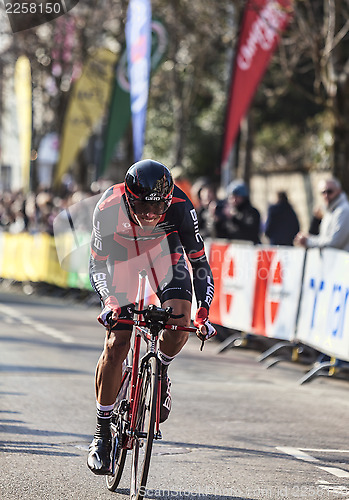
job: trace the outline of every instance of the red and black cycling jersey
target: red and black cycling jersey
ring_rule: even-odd
[[[197,214],[191,202],[184,192],[175,185],[174,189],[172,203],[155,227],[142,227],[132,220],[125,196],[124,183],[111,186],[103,195],[97,204],[94,212],[91,244],[90,277],[91,283],[103,302],[107,297],[115,295],[125,287],[121,280],[126,280],[119,271],[121,264],[127,261],[132,272],[137,272],[138,268],[142,266],[142,259],[149,263],[149,259],[155,262],[155,267],[160,260],[174,266],[182,260],[185,253],[192,267],[194,288],[197,302],[208,310],[213,298],[214,289],[212,273],[205,254],[204,243],[199,232]],[[128,276],[129,280],[134,280],[135,276]]]

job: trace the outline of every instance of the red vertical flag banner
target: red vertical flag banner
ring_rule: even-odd
[[[222,155],[222,171],[226,168],[242,119],[246,113],[260,81],[279,42],[282,33],[288,25],[292,16],[292,0],[248,0],[245,9],[242,21],[241,31],[236,51],[229,97]]]

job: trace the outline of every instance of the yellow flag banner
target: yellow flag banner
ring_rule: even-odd
[[[109,101],[112,85],[114,79],[115,67],[117,56],[106,48],[100,48],[95,51],[91,57],[89,57],[83,69],[81,77],[75,84],[69,104],[64,123],[62,136],[60,156],[54,179],[54,185],[57,186],[61,181],[64,174],[73,166],[77,156],[80,151],[86,144],[88,139],[94,131],[106,112],[106,107]]]
[[[32,92],[31,69],[29,59],[25,56],[20,56],[17,60],[15,67],[14,83],[17,106],[18,131],[20,146],[20,156],[22,179],[21,183],[24,190],[28,192],[30,185],[30,170],[31,152],[32,130]]]
[[[91,289],[88,276],[88,259],[86,256],[86,270],[85,274],[76,272],[76,265],[72,262],[66,262],[64,268],[61,265],[57,255],[56,241],[53,237],[45,233],[38,233],[33,235],[25,232],[18,234],[5,233],[0,233],[0,278],[15,280],[21,282],[27,281],[36,282],[43,282],[55,285],[64,288],[71,287],[85,289]],[[71,255],[74,248],[74,242],[70,234],[60,236],[67,241],[61,243],[65,245],[67,254]]]

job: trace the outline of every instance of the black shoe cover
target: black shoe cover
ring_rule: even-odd
[[[94,474],[99,475],[106,475],[111,474],[111,438],[97,438],[95,437],[92,441],[89,447],[89,452],[87,460],[87,464],[90,469]]]

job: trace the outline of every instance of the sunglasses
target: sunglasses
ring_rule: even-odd
[[[326,189],[328,190],[324,190],[320,193],[323,195],[329,195],[333,194],[334,191],[331,189]]]
[[[150,213],[156,215],[160,215],[164,214],[167,209],[166,205],[163,201],[157,202],[138,201],[134,201],[132,207],[134,212],[138,215],[146,215]]]

